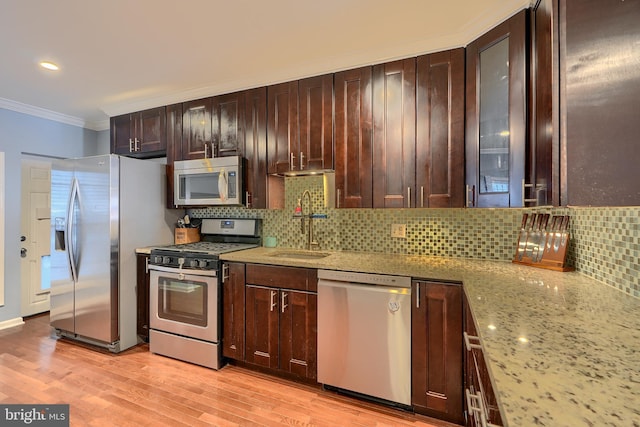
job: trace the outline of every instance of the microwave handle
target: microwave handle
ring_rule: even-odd
[[[219,196],[221,201],[226,201],[228,197],[228,178],[227,173],[225,169],[221,169],[219,173],[218,180],[218,186]]]

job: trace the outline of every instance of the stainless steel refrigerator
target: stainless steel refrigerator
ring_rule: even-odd
[[[160,244],[172,244],[174,223],[165,207],[166,189],[165,166],[157,162],[112,155],[53,161],[51,175],[51,272],[50,323],[58,335],[108,348],[112,352],[120,352],[137,344],[136,317],[136,248]]]

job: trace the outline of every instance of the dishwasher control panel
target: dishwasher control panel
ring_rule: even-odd
[[[409,288],[411,287],[411,278],[404,276],[385,275],[381,274],[354,272],[329,270],[318,270],[318,279],[354,283],[379,285],[396,287]]]

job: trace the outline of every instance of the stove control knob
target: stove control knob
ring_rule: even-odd
[[[152,260],[153,263],[160,264],[162,261],[162,257],[158,255],[155,255]]]
[[[171,262],[171,258],[168,256],[164,256],[162,260],[162,263],[165,264],[169,264]]]
[[[199,267],[201,268],[205,268],[207,265],[207,260],[203,259],[200,259],[199,262]]]
[[[189,266],[192,267],[197,267],[198,265],[198,261],[197,259],[193,259],[189,261]]]

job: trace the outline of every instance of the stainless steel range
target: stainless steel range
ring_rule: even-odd
[[[152,248],[149,261],[150,277],[150,329],[149,344],[151,352],[216,369],[222,367],[221,324],[221,311],[220,254],[256,247],[260,243],[258,219],[203,219],[201,227],[202,241],[192,243]]]

